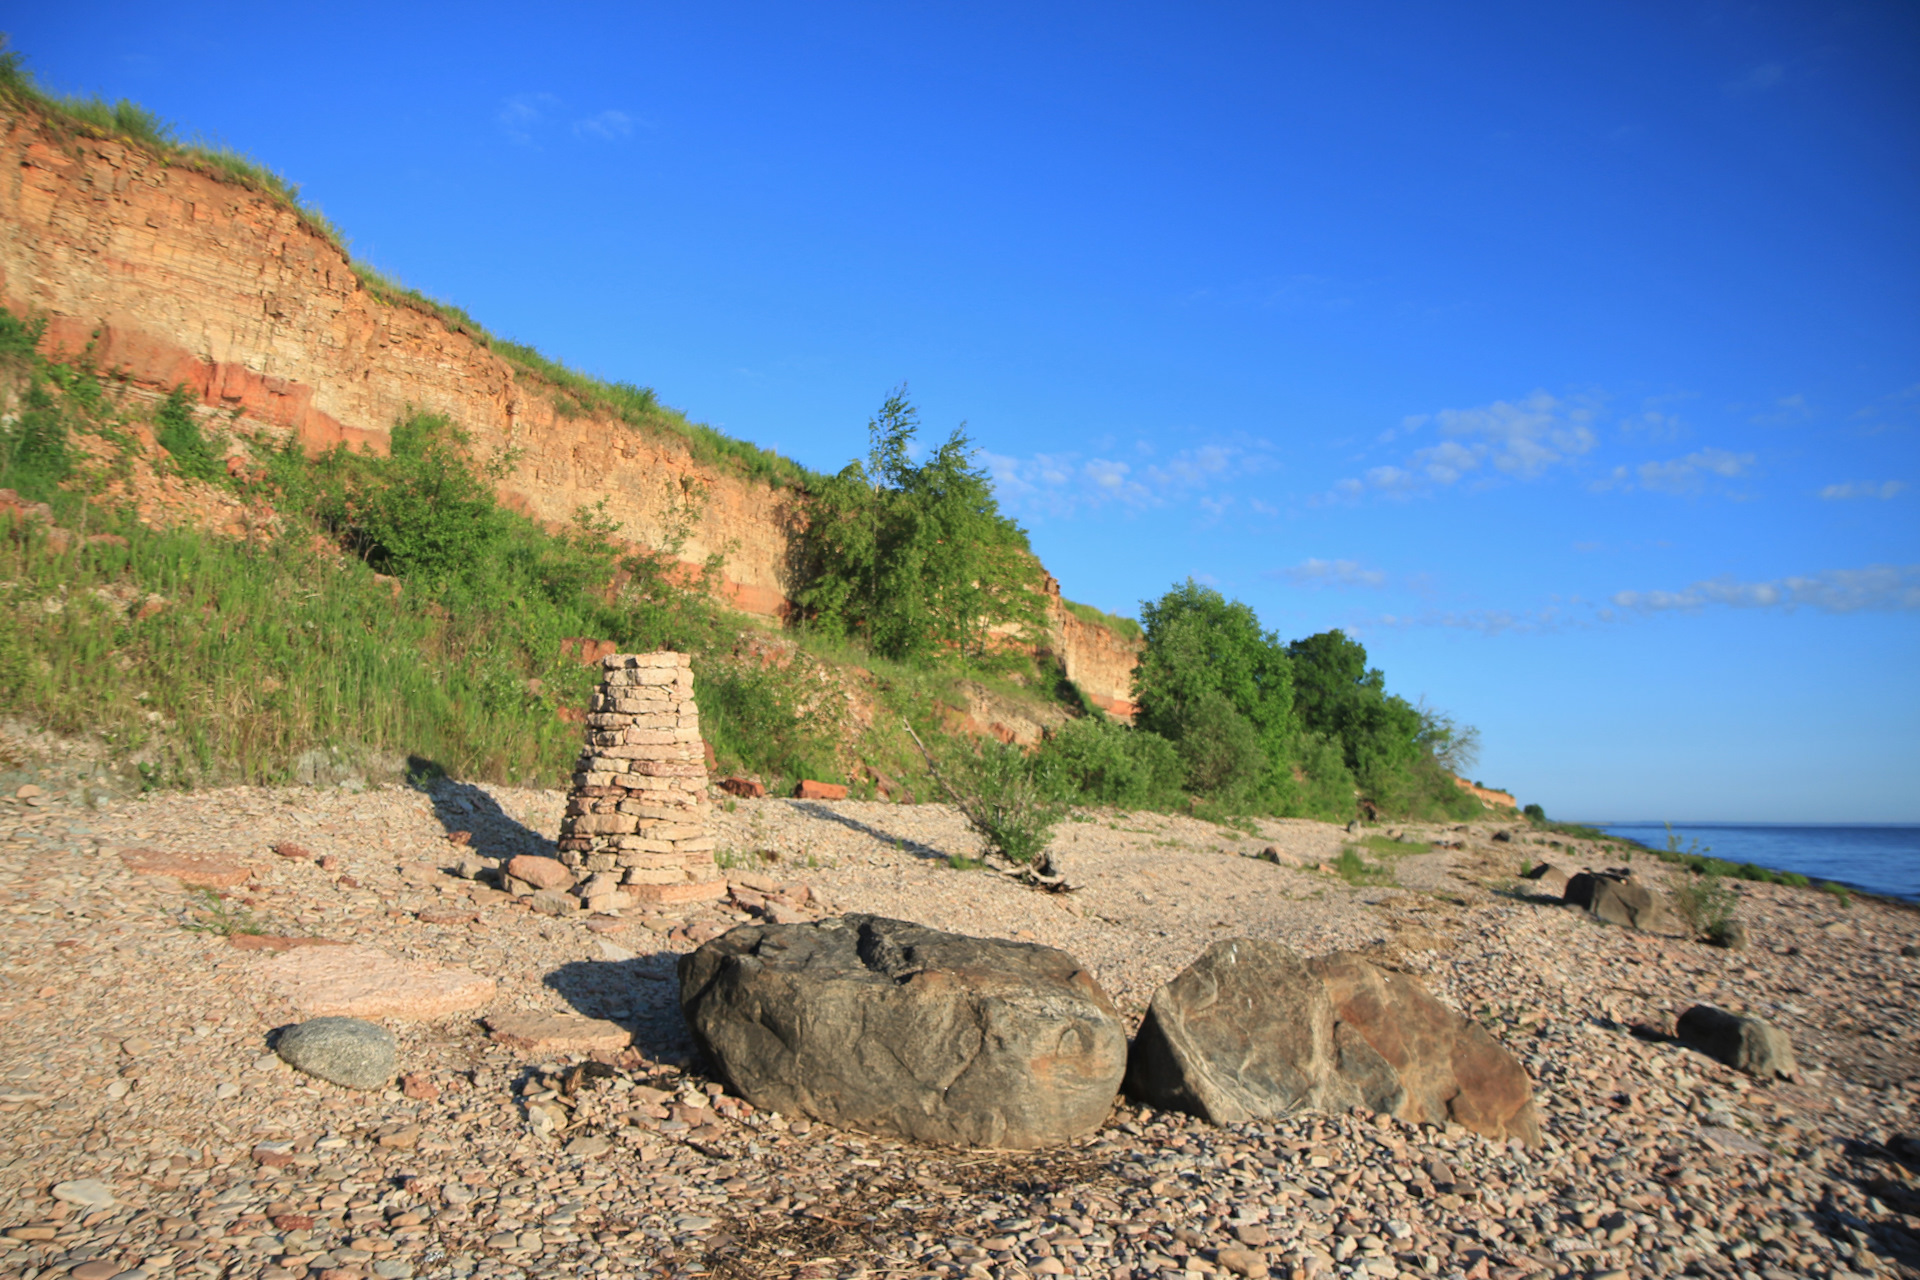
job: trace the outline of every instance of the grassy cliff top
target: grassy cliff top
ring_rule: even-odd
[[[340,251],[367,292],[384,305],[407,307],[440,320],[448,329],[476,341],[512,365],[518,375],[540,385],[563,416],[609,416],[636,429],[679,441],[697,462],[775,486],[811,487],[819,478],[815,472],[777,453],[727,435],[660,402],[651,388],[599,379],[546,356],[531,346],[496,337],[463,309],[409,288],[353,257],[346,236],[319,209],[302,199],[300,186],[250,156],[201,139],[182,140],[173,125],[131,100],[54,94],[40,86],[26,68],[21,54],[6,49],[0,36],[0,102],[33,113],[58,134],[115,140],[150,153],[164,164],[185,168],[252,192],[291,210],[312,231]]]

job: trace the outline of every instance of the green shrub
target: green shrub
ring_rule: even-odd
[[[764,774],[774,785],[806,778],[831,782],[840,776],[830,734],[824,731],[819,717],[805,713],[792,683],[768,670],[734,664],[701,664],[696,671],[696,697],[700,708],[702,731],[723,769],[750,769]]]
[[[1067,802],[1132,809],[1172,808],[1181,802],[1182,764],[1172,744],[1155,733],[1126,727],[1103,717],[1088,717],[1068,722],[1050,734],[1039,752],[1042,761],[1055,786],[1056,797]]]
[[[1547,821],[1547,817],[1542,806],[1536,803],[1531,803],[1524,806],[1522,813],[1524,817],[1537,824],[1543,824]]]
[[[1738,896],[1719,874],[1710,871],[1696,876],[1673,890],[1672,899],[1677,912],[1697,936],[1716,938],[1723,936],[1734,915],[1739,902]]]
[[[1135,619],[1120,615],[1109,614],[1093,606],[1064,599],[1060,603],[1070,613],[1084,621],[1106,628],[1122,638],[1136,640],[1142,638],[1144,633],[1141,623]]]
[[[168,453],[174,470],[183,476],[212,483],[225,477],[224,465],[219,449],[204,435],[194,410],[197,398],[185,384],[177,385],[155,412],[156,441]]]
[[[68,424],[58,405],[55,390],[37,375],[32,378],[22,398],[22,410],[11,425],[0,423],[0,474],[6,475],[5,487],[11,487],[30,501],[52,501],[59,496],[59,486],[72,475],[73,463]]]

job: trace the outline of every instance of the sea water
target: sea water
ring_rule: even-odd
[[[1749,862],[1765,868],[1801,873],[1817,881],[1829,880],[1879,894],[1920,901],[1920,825],[1776,825],[1729,823],[1672,823],[1682,852],[1701,852],[1734,863]],[[1656,849],[1667,849],[1668,826],[1659,822],[1600,822],[1591,824],[1608,833],[1628,838]]]

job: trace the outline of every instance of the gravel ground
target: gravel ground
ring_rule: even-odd
[[[468,847],[490,858],[552,850],[560,793],[441,784],[434,792],[242,789],[133,798],[64,786],[0,803],[0,1238],[0,1280],[190,1277],[856,1276],[1205,1275],[1441,1277],[1920,1274],[1916,1026],[1920,917],[1902,905],[1759,885],[1740,887],[1754,948],[1741,954],[1602,926],[1525,894],[1524,862],[1592,863],[1595,853],[1489,827],[1406,829],[1457,846],[1395,860],[1396,883],[1354,888],[1320,869],[1346,836],[1324,823],[1267,822],[1253,834],[1163,815],[1101,814],[1061,826],[1057,846],[1074,893],[1050,894],[945,862],[978,847],[946,807],[741,800],[719,814],[729,873],[762,889],[806,883],[818,909],[869,911],[1066,948],[1093,971],[1130,1018],[1213,937],[1279,938],[1307,955],[1347,947],[1407,970],[1491,1029],[1533,1073],[1548,1139],[1534,1152],[1355,1112],[1222,1129],[1122,1104],[1094,1140],[1043,1154],[917,1149],[754,1111],[703,1076],[676,1012],[673,960],[747,914],[736,901],[675,916],[554,917],[446,871]],[[527,1056],[490,1041],[471,1015],[394,1024],[407,1088],[358,1094],[295,1074],[268,1051],[271,1031],[297,1019],[267,979],[272,956],[239,949],[218,931],[249,921],[271,932],[373,944],[401,957],[467,967],[498,982],[488,1014],[523,1010],[614,1017],[635,1032],[635,1047],[583,1071],[581,1058]],[[1739,1076],[1668,1039],[1676,1012],[1700,1000],[1762,1013],[1793,1035],[1805,1079],[1771,1086]],[[216,912],[174,879],[129,870],[124,849],[225,854],[254,870]],[[313,857],[277,857],[288,841]]]

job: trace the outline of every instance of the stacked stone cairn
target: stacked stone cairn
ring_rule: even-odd
[[[576,767],[558,845],[561,860],[587,881],[576,889],[591,907],[595,898],[619,896],[631,904],[673,904],[721,898],[727,886],[713,859],[708,779],[688,655],[671,651],[646,654],[613,654],[602,659],[603,679],[592,700],[587,718],[587,744]]]

